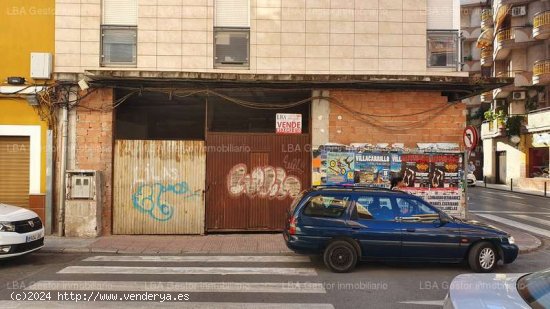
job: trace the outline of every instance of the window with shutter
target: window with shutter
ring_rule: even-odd
[[[102,66],[135,66],[137,62],[137,15],[138,7],[137,0],[103,0],[103,24],[101,28],[101,37],[102,41],[101,48],[101,62]]]
[[[250,4],[249,0],[215,0],[214,33],[214,67],[249,67],[250,26]]]

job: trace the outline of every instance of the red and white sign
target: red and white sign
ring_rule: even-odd
[[[464,142],[466,149],[471,151],[475,148],[476,148],[479,138],[479,136],[476,128],[472,126],[467,126],[464,131],[463,136]]]
[[[302,134],[302,114],[290,114],[276,113],[276,134]]]

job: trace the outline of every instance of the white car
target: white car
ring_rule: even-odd
[[[477,179],[476,178],[474,174],[472,173],[468,173],[466,179],[467,177],[467,185],[470,186],[476,186]]]
[[[36,213],[30,210],[23,208],[0,203],[0,259],[8,258],[23,255],[41,249],[44,245],[44,228],[42,222]]]
[[[489,309],[500,308],[513,309],[550,308],[550,268],[532,273],[492,274],[463,274],[458,276],[451,282],[447,296],[444,305],[444,309]]]

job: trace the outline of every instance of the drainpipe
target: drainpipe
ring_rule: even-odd
[[[68,133],[68,102],[62,109],[62,115],[61,119],[62,127],[62,133],[60,167],[61,182],[58,191],[58,206],[59,210],[58,217],[58,236],[64,236],[64,223],[65,201],[66,174],[67,164],[67,155]]]

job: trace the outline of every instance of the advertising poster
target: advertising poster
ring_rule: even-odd
[[[326,184],[326,156],[327,152],[322,150],[322,148],[312,150],[312,186],[317,186]]]
[[[390,157],[390,169],[391,177],[395,177],[401,173],[402,165],[401,157],[401,153],[391,152],[393,153],[389,153]]]
[[[355,158],[355,183],[366,184],[378,187],[390,188],[390,161],[390,153],[373,152],[357,152]]]
[[[432,205],[442,210],[447,214],[459,216],[464,217],[462,205],[461,207],[462,192],[457,188],[443,188],[439,189],[433,188],[429,190],[414,190],[409,192],[422,198]]]
[[[401,157],[402,162],[401,175],[403,176],[403,180],[406,186],[410,188],[421,189],[427,189],[430,187],[429,180],[430,156],[426,154],[402,154]]]
[[[342,184],[354,184],[355,157],[355,152],[327,152],[326,168],[327,180],[327,184],[331,185]]]
[[[431,188],[459,188],[460,183],[461,181],[459,172],[460,162],[460,156],[451,154],[432,154],[430,162],[430,184]]]

